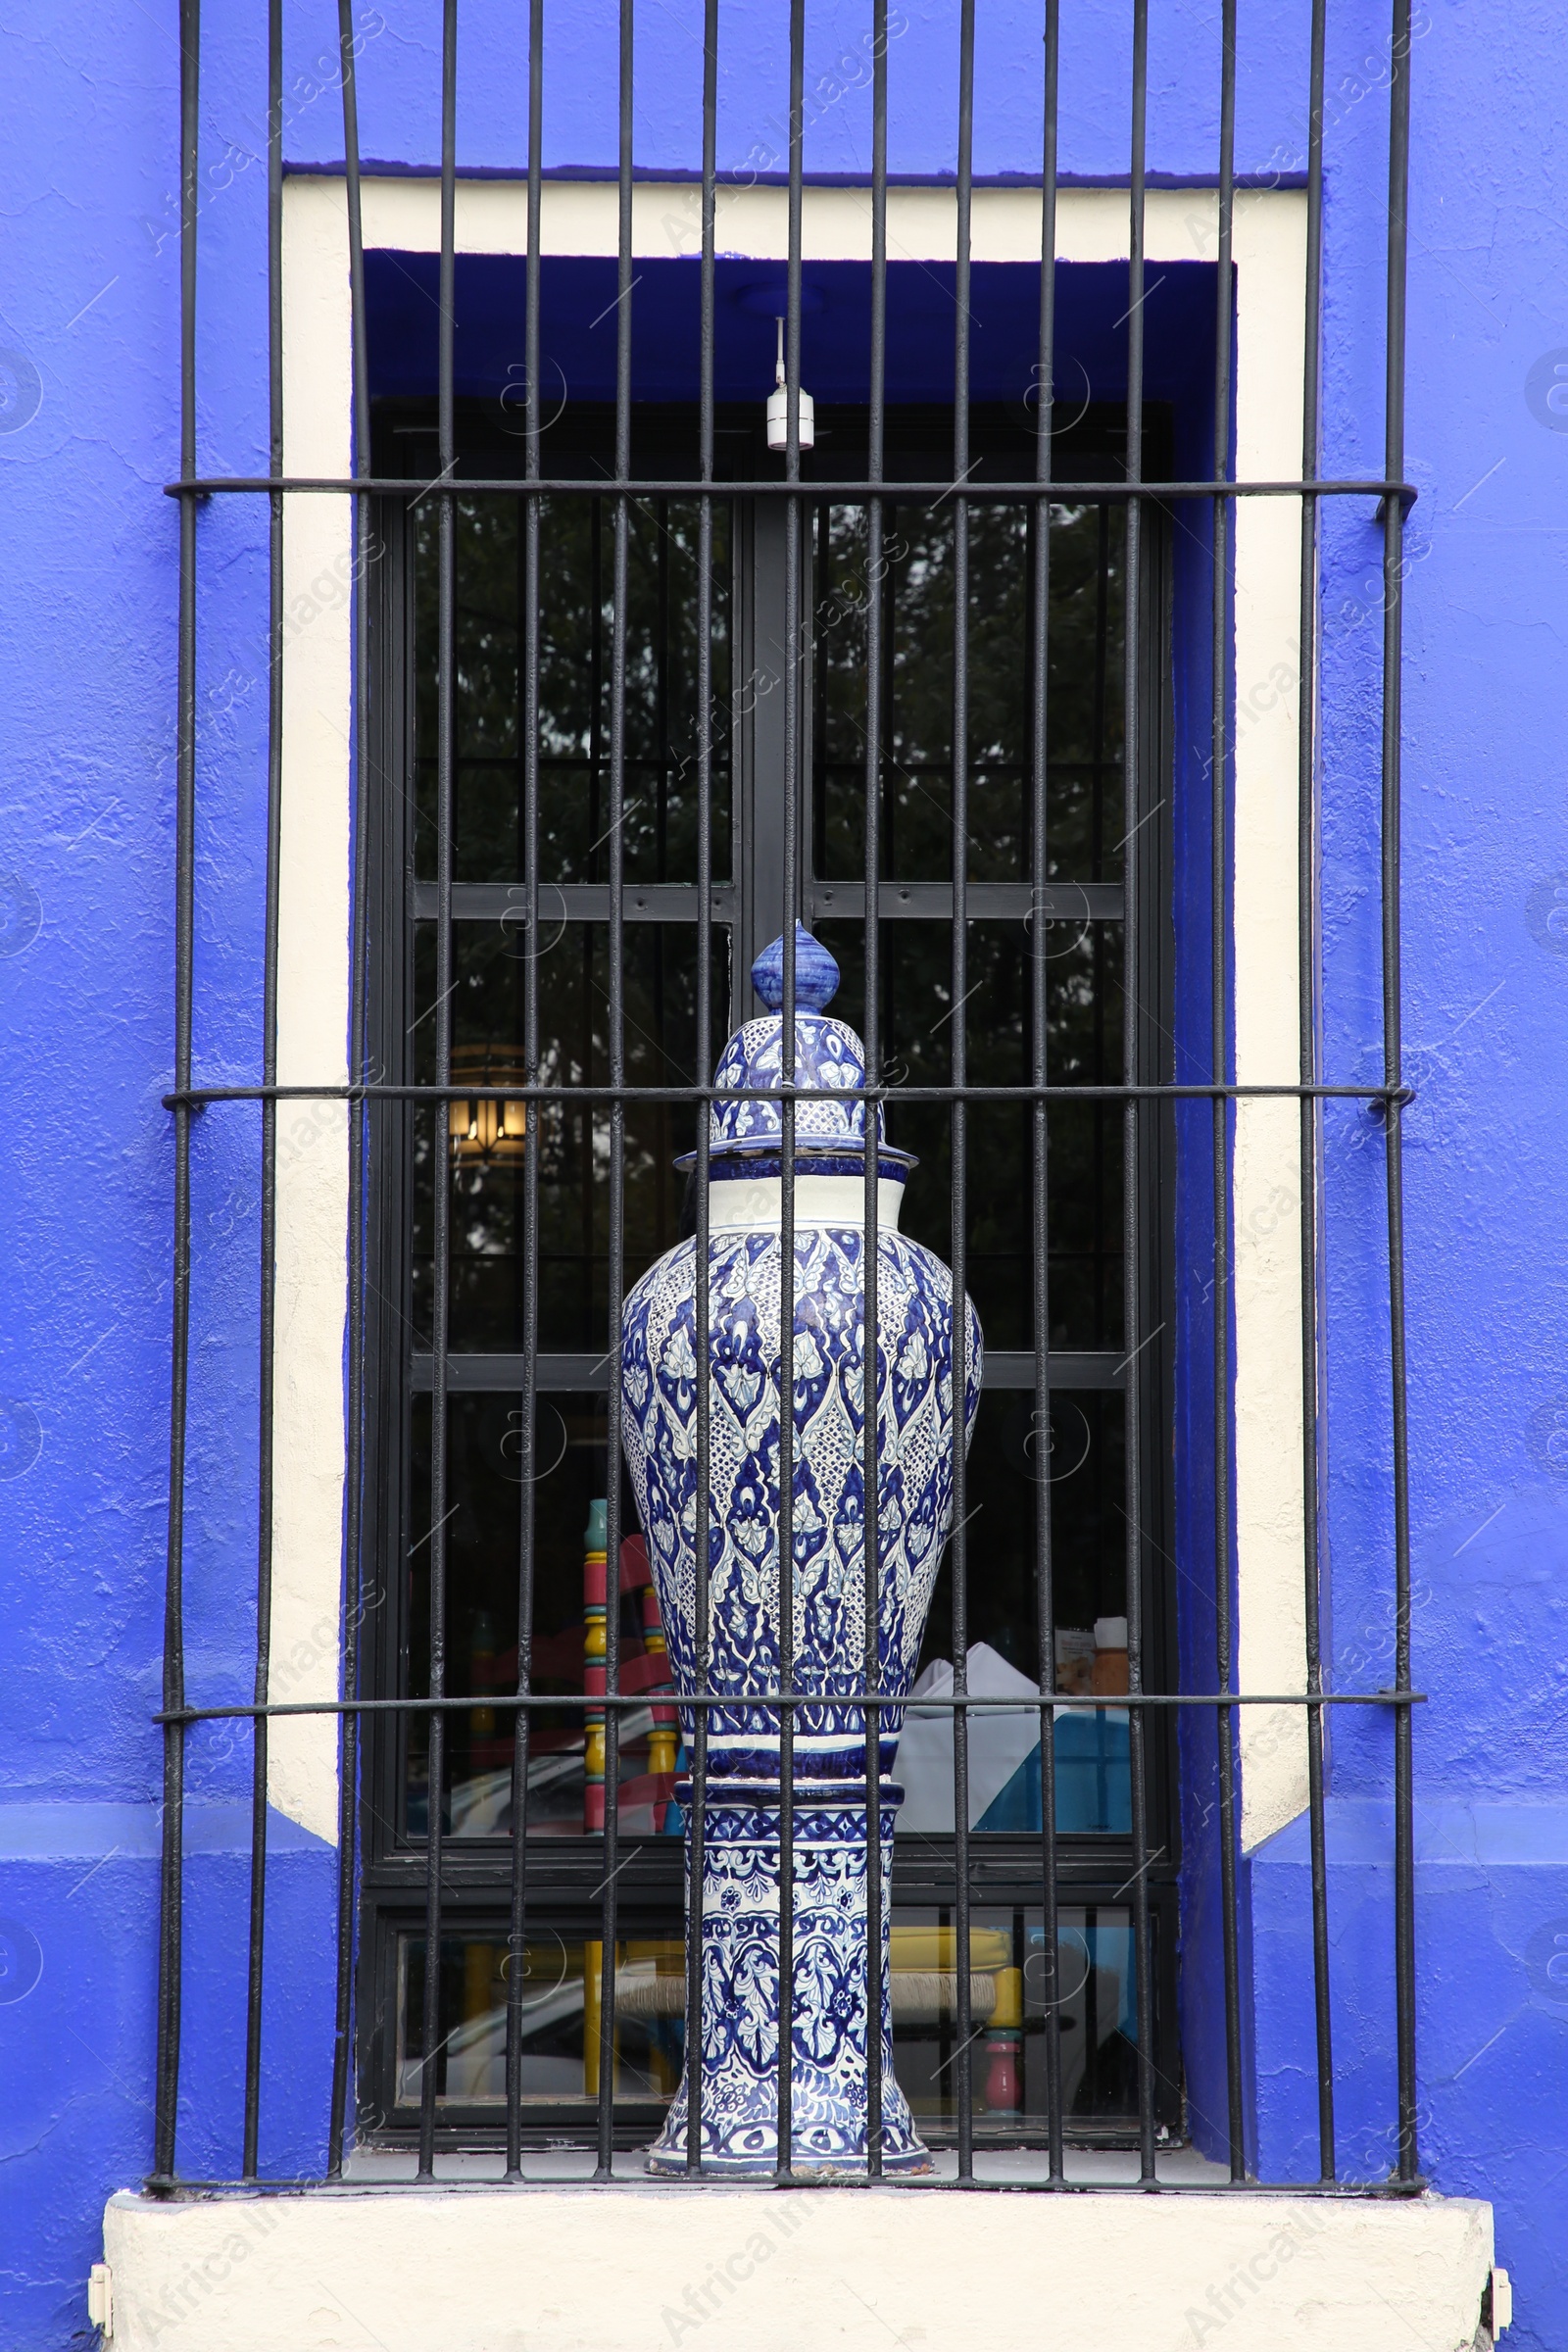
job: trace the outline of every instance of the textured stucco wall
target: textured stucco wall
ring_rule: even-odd
[[[150,2161],[159,1745],[147,1719],[158,1700],[169,1397],[175,513],[160,486],[178,469],[176,17],[170,0],[87,12],[29,0],[2,32],[6,135],[0,144],[0,1244],[10,1283],[0,1336],[0,2101],[5,2305],[0,2344],[63,2346],[84,2330],[103,2199]],[[1560,1169],[1568,897],[1556,681],[1568,612],[1562,552],[1568,416],[1552,403],[1555,364],[1567,365],[1558,13],[1426,0],[1416,8],[1408,465],[1422,494],[1408,529],[1403,859],[1424,2159],[1435,2181],[1496,2201],[1499,2255],[1518,2281],[1514,2341],[1555,2348],[1568,2338],[1568,2266],[1557,2226],[1568,2052],[1561,1662],[1568,1628],[1568,1384]],[[206,1695],[247,1697],[253,1574],[256,1119],[247,1109],[199,1121],[192,1154],[196,1245],[188,1533],[189,1678]],[[253,1075],[257,1061],[265,704],[265,514],[216,500],[202,516],[197,1063],[209,1076]],[[1391,1667],[1381,1148],[1366,1113],[1326,1115],[1329,1622],[1342,1683],[1378,1684]],[[1324,1037],[1334,1075],[1378,1071],[1376,684],[1381,651],[1379,537],[1365,506],[1324,519]],[[204,12],[200,465],[252,471],[265,465],[262,11],[212,0]],[[1365,0],[1331,11],[1325,466],[1378,471],[1387,17]],[[1344,2161],[1374,2178],[1388,2163],[1393,2023],[1384,1718],[1335,1721],[1330,1780]],[[237,2151],[247,1742],[222,1730],[195,1736],[183,2163],[231,2166]],[[279,1823],[264,2161],[283,2172],[319,2162],[331,1857]],[[1247,1875],[1257,2093],[1250,2116],[1261,2159],[1311,2171],[1299,1824],[1253,1856]],[[435,160],[439,12],[361,0],[367,158],[426,169]],[[1153,9],[1150,161],[1161,175],[1212,172],[1217,21],[1202,0]],[[1124,170],[1130,11],[1107,0],[1064,8],[1063,162],[1072,172]],[[1243,171],[1298,169],[1305,0],[1244,14],[1237,160]],[[613,10],[558,0],[547,156],[555,168],[612,163]],[[893,11],[896,169],[941,173],[953,165],[955,13],[947,4]],[[502,172],[521,162],[524,45],[495,0],[465,0],[460,138],[465,161]],[[1021,3],[981,10],[976,169],[1028,171],[1038,139],[1038,24]],[[688,170],[698,159],[696,7],[641,11],[637,145],[640,165]],[[771,12],[726,9],[721,160],[775,170],[783,160],[784,57]],[[862,17],[847,6],[812,11],[808,165],[862,173],[870,155]],[[291,159],[328,165],[342,153],[330,11],[290,8],[287,140]],[[1217,1984],[1209,1909],[1195,1875],[1183,1999],[1196,2019]],[[1189,2032],[1194,2117],[1209,2144],[1223,2107],[1214,2047]],[[1208,1573],[1201,1485],[1178,1535],[1190,1593]],[[1239,726],[1262,723],[1278,682],[1238,677]],[[1200,1203],[1185,1332],[1201,1326]],[[327,1149],[303,1115],[284,1143],[304,1159]]]

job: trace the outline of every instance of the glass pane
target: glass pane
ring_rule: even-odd
[[[1052,1345],[1099,1349],[1119,1346],[1122,1326],[1121,1268],[1122,1123],[1116,1104],[1052,1104],[1050,1116],[1049,1223]],[[967,1116],[968,1287],[990,1348],[1032,1348],[1033,1160],[1030,1112],[1020,1105],[971,1104]],[[1053,1084],[1119,1082],[1122,1072],[1121,924],[1114,922],[1051,924],[1048,1068]],[[952,948],[945,923],[886,922],[881,931],[883,1066],[893,1084],[947,1085],[952,1080]],[[1022,923],[974,923],[970,930],[966,1039],[970,1084],[1015,1086],[1029,1082],[1032,1060],[1028,935]],[[952,1115],[943,1103],[893,1103],[888,1108],[889,1140],[920,1156],[907,1188],[902,1227],[947,1259],[952,1244]],[[860,924],[822,922],[817,928],[844,972],[834,1012],[863,1030],[864,943]]]
[[[1038,1908],[980,1907],[970,1917],[972,2065],[977,2138],[995,2144],[1039,2144],[1046,2120],[1045,2049],[1051,2032],[1059,2041],[1063,2112],[1070,2125],[1123,2126],[1136,2118],[1136,1982],[1131,1919],[1125,1907],[1064,1906],[1058,1913],[1059,1996],[1047,2008],[1043,1916]],[[522,2030],[522,2106],[581,2125],[598,2093],[602,1944],[589,1936],[536,1929],[525,1949]],[[899,1906],[893,1916],[891,1986],[896,2070],[920,2129],[938,2137],[956,2127],[956,1936],[951,1909]],[[437,2102],[500,2107],[505,2098],[507,1938],[500,1923],[476,1935],[443,1936]],[[685,1976],[682,1940],[674,1934],[625,1938],[616,1947],[615,2104],[658,2113],[677,2088],[684,2051]],[[397,2084],[400,2105],[417,2104],[422,2078],[425,1942],[413,1934],[398,1938]]]
[[[545,1928],[530,1938],[523,1961],[521,2098],[524,2110],[565,2111],[561,2120],[585,2124],[599,2089],[603,1944],[590,1937],[564,1936]],[[442,1937],[437,2099],[440,2103],[501,2107],[506,2099],[507,1931],[499,1925],[486,1936]],[[678,1935],[627,1939],[616,1946],[616,2027],[613,2040],[616,2104],[662,2109],[678,2085],[683,2061],[685,1985],[683,1942]],[[417,2105],[422,2088],[425,1940],[412,1936],[398,1939],[397,2097],[402,2105]]]
[[[450,1347],[455,1351],[509,1351],[521,1345],[521,1226],[525,1133],[492,1133],[493,1114],[476,1102],[453,1105],[447,1142],[452,1184]],[[546,1350],[603,1348],[608,1331],[609,1105],[601,1102],[545,1106],[539,1114],[540,1347]],[[623,935],[624,1068],[629,1085],[682,1087],[696,1082],[696,927],[659,923],[627,925]],[[588,1086],[607,1081],[610,1067],[609,934],[606,925],[562,924],[543,932],[537,968],[541,1074],[546,1083]],[[454,926],[453,1077],[500,1085],[520,1074],[525,950],[522,936],[507,923]],[[679,1104],[634,1103],[626,1107],[624,1130],[625,1287],[679,1237],[686,1182],[669,1163],[695,1141],[694,1112]],[[441,1123],[426,1106],[411,1119],[415,1175],[413,1279],[416,1345],[430,1345],[431,1151]],[[416,939],[415,1079],[434,1080],[434,926],[422,924]],[[712,1066],[727,1006],[727,934],[714,932]]]
[[[614,510],[602,500],[557,498],[540,501],[540,881],[578,884],[608,879]],[[647,500],[632,506],[628,538],[624,863],[628,882],[695,882],[697,872],[697,604],[698,508],[688,501]],[[457,502],[457,751],[454,873],[459,881],[511,881],[521,877],[523,501],[470,496]],[[434,875],[439,677],[437,512],[425,503],[416,522],[416,858],[420,876]],[[722,505],[713,511],[712,709],[727,713],[730,697],[730,514]],[[727,714],[712,743],[713,873],[730,874],[730,732]]]
[[[971,1914],[971,2074],[976,2140],[984,2144],[1039,2145],[1047,2117],[1046,2049],[1053,2034],[1059,2044],[1063,2117],[1072,2125],[1126,2125],[1137,2114],[1135,1957],[1130,1913],[1123,1907],[1088,1906],[1058,1910],[1058,1994],[1048,2006],[1043,1913],[1037,1908],[976,1908]],[[957,2129],[956,1940],[951,1909],[901,1907],[894,1914],[892,1929],[892,1998],[896,2070],[920,2131],[933,2133]]]
[[[968,1460],[966,1682],[971,1694],[1020,1703],[978,1710],[968,1718],[969,1827],[984,1833],[1039,1832],[1042,1824],[1036,1558],[1037,1510],[1043,1482],[1050,1495],[1055,1616],[1056,1690],[1078,1695],[1126,1693],[1124,1401],[1118,1391],[1054,1392],[1048,1446],[1038,1445],[1030,1391],[985,1390]],[[1054,1718],[1058,1833],[1083,1835],[1131,1833],[1127,1710],[1064,1708]],[[955,1826],[953,1711],[910,1708],[894,1771],[906,1795],[896,1824],[900,1835],[950,1835]],[[954,1691],[952,1548],[944,1556],[929,1611],[915,1690],[943,1698]]]
[[[888,506],[879,577],[872,579],[864,509],[819,509],[815,524],[813,757],[815,869],[822,879],[858,879],[863,874],[868,713],[865,669],[868,617],[879,600],[888,664],[886,703],[879,722],[883,875],[909,882],[951,878],[954,564],[954,511]],[[1077,881],[1115,880],[1121,874],[1123,514],[1119,508],[1052,505],[1047,824],[1051,873]],[[1034,562],[1035,518],[1026,507],[975,505],[969,527],[969,878],[984,881],[1026,881],[1030,871]]]
[[[451,1396],[448,1406],[447,1691],[495,1701],[448,1717],[443,1800],[445,1836],[456,1838],[511,1837],[514,1716],[501,1701],[516,1688],[521,1453],[519,1406],[514,1394]],[[604,1395],[551,1394],[537,1398],[533,1478],[535,1519],[532,1688],[541,1694],[585,1693],[585,1671],[604,1651],[589,1640],[603,1576],[593,1591],[586,1560],[591,1505],[605,1494],[606,1435]],[[686,1766],[672,1710],[652,1694],[667,1687],[667,1658],[645,1558],[634,1544],[623,1560],[619,1610],[621,1690],[650,1700],[620,1711],[620,1829],[625,1836],[678,1838],[683,1827],[672,1781]],[[603,1827],[604,1738],[594,1740],[592,1711],[579,1706],[532,1709],[528,1769],[528,1835],[541,1839],[599,1833]],[[410,1693],[424,1696],[429,1690],[429,1396],[414,1398],[408,1582]],[[412,1718],[406,1751],[407,1834],[421,1838],[427,1823],[428,1717]],[[622,1497],[622,1529],[634,1534],[636,1517],[628,1488]]]

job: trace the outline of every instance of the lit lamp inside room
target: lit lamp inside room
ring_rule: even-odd
[[[777,339],[775,387],[766,404],[766,440],[769,451],[786,451],[788,438],[788,394],[784,346],[785,318],[776,316]],[[799,393],[798,421],[798,445],[803,452],[814,446],[814,403],[810,394],[802,389]]]
[[[520,1158],[526,1145],[526,1107],[523,1102],[479,1095],[453,1099],[448,1104],[449,1136],[453,1157],[461,1162],[501,1163]],[[452,1082],[493,1089],[525,1082],[521,1061],[487,1045],[454,1045],[451,1054]]]

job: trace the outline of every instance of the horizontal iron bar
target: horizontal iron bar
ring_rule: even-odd
[[[890,2188],[916,2195],[970,2194],[1174,2197],[1235,2196],[1236,2183],[1206,2180],[942,2180],[817,2178],[808,2182],[809,2194],[863,2193]],[[335,2195],[393,2197],[407,2193],[428,2194],[430,2183],[414,2180],[352,2182],[318,2177],[255,2177],[244,2180],[196,2179],[168,2175],[149,2175],[143,2185],[154,2194],[198,2197],[243,2196],[254,2200],[258,2192],[306,2196],[323,2190]],[[1429,2183],[1421,2177],[1405,2180],[1394,2179],[1364,2183],[1307,2180],[1298,2183],[1245,2181],[1247,2198],[1312,2199],[1351,2203],[1402,2200],[1423,2195]],[[505,2187],[517,2191],[547,2187],[600,2193],[606,2187],[646,2193],[647,2176],[627,2174],[617,2179],[522,2179],[436,2177],[442,2195],[471,2196]],[[680,2183],[680,2193],[726,2194],[726,2184],[694,2177]],[[758,2190],[793,2194],[804,2184],[760,2178],[746,2184]],[[1084,2150],[1102,2149],[1104,2143],[1084,2142]],[[570,2150],[591,2158],[591,2147]],[[1115,2153],[1135,2152],[1115,2142]],[[458,2154],[455,2146],[440,2152]]]
[[[845,1090],[808,1087],[741,1088],[586,1085],[470,1084],[455,1081],[446,1085],[409,1083],[239,1085],[173,1090],[160,1100],[168,1110],[229,1102],[294,1101],[432,1101],[478,1100],[599,1102],[700,1103],[846,1102]],[[1087,1083],[1009,1086],[869,1086],[855,1092],[855,1102],[900,1104],[915,1102],[1004,1102],[1157,1100],[1328,1099],[1411,1103],[1417,1097],[1409,1086],[1267,1083],[1125,1084]]]
[[[514,1394],[523,1389],[527,1360],[516,1352],[448,1352],[445,1383],[449,1394]],[[1118,1391],[1126,1385],[1126,1360],[1122,1349],[1050,1351],[1049,1384],[1052,1391]],[[608,1386],[610,1358],[605,1351],[542,1351],[535,1360],[532,1384],[536,1392],[556,1394],[603,1389]],[[992,1350],[984,1356],[983,1385],[987,1390],[1033,1391],[1036,1386],[1036,1356],[1029,1350]],[[413,1392],[426,1395],[433,1389],[433,1358],[429,1352],[415,1352],[410,1366]]]
[[[160,1724],[302,1715],[459,1712],[483,1707],[509,1712],[522,1709],[669,1706],[790,1709],[829,1705],[873,1710],[1036,1712],[1049,1708],[1096,1710],[1160,1707],[1298,1706],[1308,1709],[1334,1705],[1404,1707],[1425,1702],[1427,1694],[1413,1690],[1353,1693],[1213,1693],[1023,1694],[996,1697],[890,1696],[857,1690],[784,1693],[776,1690],[707,1693],[664,1690],[632,1693],[531,1693],[496,1692],[424,1698],[413,1697],[232,1704],[161,1710],[149,1719]]]
[[[519,930],[527,928],[526,882],[508,884],[453,884],[451,891],[451,915],[457,921],[495,921]],[[627,885],[623,887],[621,905],[622,920],[649,923],[683,923],[695,926],[701,913],[696,887],[684,884]],[[538,883],[541,927],[575,921],[608,923],[611,910],[610,885]],[[432,922],[439,917],[439,885],[423,880],[410,888],[414,919]],[[710,892],[711,912],[717,920],[733,921],[737,895],[733,885],[717,885]]]
[[[527,927],[526,883],[454,884],[450,908],[454,921],[494,922],[520,930]],[[620,911],[625,922],[696,924],[701,911],[694,884],[624,885]],[[1123,893],[1119,883],[1059,883],[1045,893],[1045,919],[1066,921],[1116,921],[1123,918]],[[541,928],[567,922],[609,922],[611,905],[609,885],[539,882]],[[879,892],[880,919],[952,919],[952,884],[887,882]],[[965,894],[970,920],[1025,920],[1033,913],[1033,891],[1028,883],[967,883]],[[808,912],[839,919],[864,919],[864,884],[816,882],[807,886]],[[439,917],[439,890],[433,881],[417,881],[410,887],[411,909],[415,920],[429,922]],[[736,893],[733,884],[713,887],[710,903],[715,920],[735,920]]]
[[[267,494],[277,492],[412,498],[416,505],[427,497],[565,495],[637,499],[671,498],[693,501],[783,496],[838,504],[940,502],[952,497],[967,501],[1018,503],[1043,500],[1063,505],[1095,500],[1368,496],[1381,500],[1396,494],[1407,511],[1419,495],[1413,485],[1381,479],[1213,481],[991,482],[962,481],[904,482],[761,480],[706,483],[676,478],[652,480],[503,477],[435,479],[423,485],[402,476],[251,476],[243,477],[199,477],[166,483],[166,496],[202,497],[222,493]]]
[[[1044,893],[1044,914],[1049,921],[1118,921],[1124,918],[1124,896],[1121,884],[1056,882]],[[884,881],[877,894],[879,919],[952,919],[954,892],[950,883],[901,883]],[[967,881],[963,892],[969,919],[1026,919],[1034,912],[1034,892],[1029,883],[984,883]],[[808,908],[814,915],[858,920],[864,919],[865,892],[863,883],[816,882],[805,886]]]
[[[528,1359],[519,1353],[449,1352],[446,1361],[446,1383],[449,1394],[515,1393],[523,1389]],[[606,1351],[558,1351],[538,1354],[534,1365],[533,1386],[536,1391],[559,1393],[603,1389],[608,1386],[610,1358]],[[411,1362],[412,1389],[417,1394],[428,1394],[433,1386],[433,1358],[429,1352],[415,1353]]]
[[[1051,1348],[1048,1358],[1048,1375],[1050,1390],[1120,1390],[1126,1386],[1127,1360],[1123,1349],[1076,1350]],[[1032,1350],[990,1349],[983,1356],[983,1388],[1033,1392],[1037,1386],[1037,1358]]]
[[[636,186],[702,188],[709,176],[716,188],[789,188],[788,168],[763,170],[749,164],[718,168],[708,176],[700,167],[660,163],[634,165],[629,177]],[[539,173],[543,184],[618,186],[622,174],[615,164],[547,166]],[[1234,189],[1269,193],[1306,189],[1309,174],[1303,170],[1236,171],[1230,183]],[[839,189],[863,198],[872,193],[876,180],[855,172],[803,170],[799,178],[804,189]],[[1051,182],[1057,189],[1128,192],[1132,183],[1128,172],[1062,171]],[[1144,174],[1146,188],[1214,195],[1217,183],[1213,172],[1149,171]],[[889,171],[881,177],[888,188],[914,188],[951,196],[956,190],[954,171]],[[1045,184],[1038,171],[973,172],[970,187],[1039,194]],[[514,166],[458,163],[456,181],[526,183]],[[284,178],[344,178],[343,159],[285,163]],[[440,185],[438,167],[399,165],[391,169],[399,181]],[[365,175],[380,177],[386,168],[368,164]],[[431,438],[435,428],[422,427]]]

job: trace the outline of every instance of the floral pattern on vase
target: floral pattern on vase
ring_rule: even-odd
[[[852,1029],[822,1015],[839,978],[831,956],[804,930],[797,932],[796,1084],[842,1091],[847,1100],[797,1106],[794,1263],[793,1643],[797,1691],[793,1786],[794,1965],[790,2032],[793,2168],[865,2173],[867,2036],[865,1712],[859,1704],[865,1648],[865,1297],[863,1049]],[[708,1285],[710,1340],[709,1683],[725,1703],[710,1708],[702,1888],[688,1888],[688,1925],[700,1921],[703,1998],[701,2162],[705,2174],[766,2177],[777,2167],[780,1777],[779,1710],[751,1703],[752,1694],[780,1688],[779,1496],[782,1249],[779,1106],[745,1101],[711,1106]],[[886,1146],[877,1114],[879,1196],[875,1405],[878,1417],[878,1664],[883,1693],[906,1696],[951,1519],[955,1406],[953,1278],[939,1258],[898,1231],[898,1205],[909,1158]],[[687,1240],[651,1267],[625,1301],[621,1375],[626,1453],[678,1689],[696,1684],[696,1245]],[[782,1068],[781,942],[754,965],[754,981],[772,1017],[745,1024],[725,1049],[714,1083],[728,1089],[777,1086]],[[928,2161],[893,2074],[885,1902],[880,1980],[884,2170],[924,2170]],[[882,1710],[880,1814],[886,1886],[900,1790],[892,1779],[903,1709]],[[655,2172],[686,2171],[685,2093],[679,2095],[649,2161]],[[979,1400],[982,1341],[967,1300],[962,1437],[967,1446]]]

